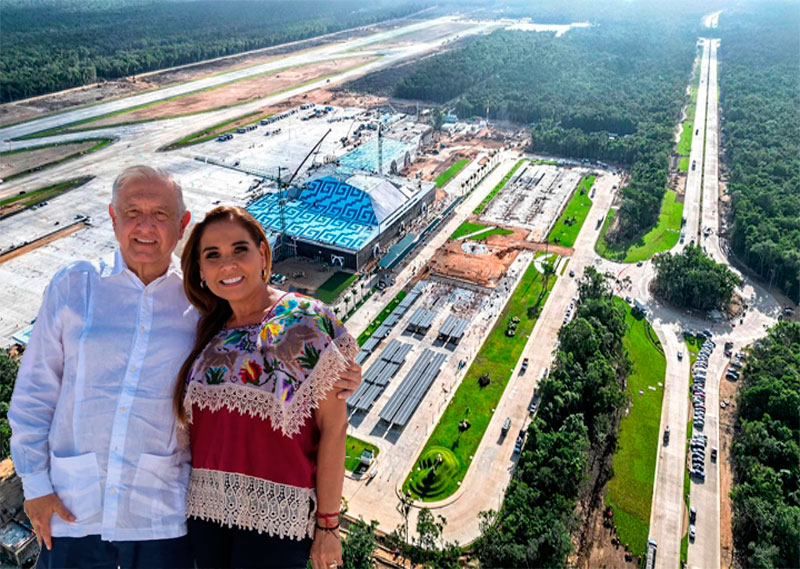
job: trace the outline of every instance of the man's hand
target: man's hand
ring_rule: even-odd
[[[37,498],[24,501],[24,510],[31,522],[40,547],[43,541],[49,551],[52,549],[52,542],[50,530],[50,519],[55,514],[59,515],[63,520],[73,523],[76,519],[66,508],[62,502],[54,492],[47,495]]]
[[[337,395],[337,399],[345,399],[354,393],[362,381],[362,371],[361,366],[353,361],[352,360],[347,369],[340,375],[338,381],[334,384],[334,388],[338,390]]]

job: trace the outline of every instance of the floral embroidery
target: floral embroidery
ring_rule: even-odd
[[[188,379],[189,386],[184,404],[190,416],[192,404],[213,408],[224,406],[237,409],[239,404],[227,401],[234,392],[218,388],[233,386],[261,392],[257,400],[265,404],[270,397],[274,403],[265,406],[269,409],[263,416],[269,416],[288,433],[301,426],[283,424],[290,418],[306,419],[325,397],[332,384],[358,351],[358,346],[329,308],[317,300],[292,294],[284,297],[260,325],[222,330],[206,347],[194,363]],[[324,381],[313,381],[317,366],[326,366]],[[312,405],[306,413],[289,410],[302,402]],[[309,390],[314,392],[298,399],[298,395]],[[248,407],[248,412],[253,414],[254,410]],[[198,391],[200,386],[208,386]]]

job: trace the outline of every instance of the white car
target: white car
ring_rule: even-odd
[[[689,540],[694,541],[696,537],[696,528],[694,524],[690,524],[689,529]]]

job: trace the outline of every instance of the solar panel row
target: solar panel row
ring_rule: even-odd
[[[445,321],[439,331],[439,334],[442,339],[446,341],[458,341],[463,335],[466,329],[469,324],[469,320],[450,315]]]
[[[394,376],[405,361],[405,357],[409,353],[413,346],[395,339],[390,342],[382,352],[380,359],[371,365],[363,375],[361,384],[347,402],[350,408],[361,411],[367,411],[382,392],[385,387]]]
[[[429,329],[437,313],[423,308],[418,308],[412,315],[407,325],[408,329],[414,330],[416,331]]]
[[[434,380],[438,375],[447,356],[443,354],[427,348],[414,364],[401,384],[380,412],[381,419],[393,425],[404,427],[415,411],[426,394]]]

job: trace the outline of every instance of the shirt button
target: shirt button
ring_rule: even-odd
[[[125,407],[121,407],[120,410],[121,413],[125,413],[126,409]]]
[[[144,326],[140,326],[140,332],[144,332],[145,331],[145,327]]]
[[[115,495],[116,491],[114,488],[110,488],[109,493],[113,495],[114,493]]]
[[[130,368],[131,371],[135,371],[136,370],[136,366],[135,365],[131,365]]]

